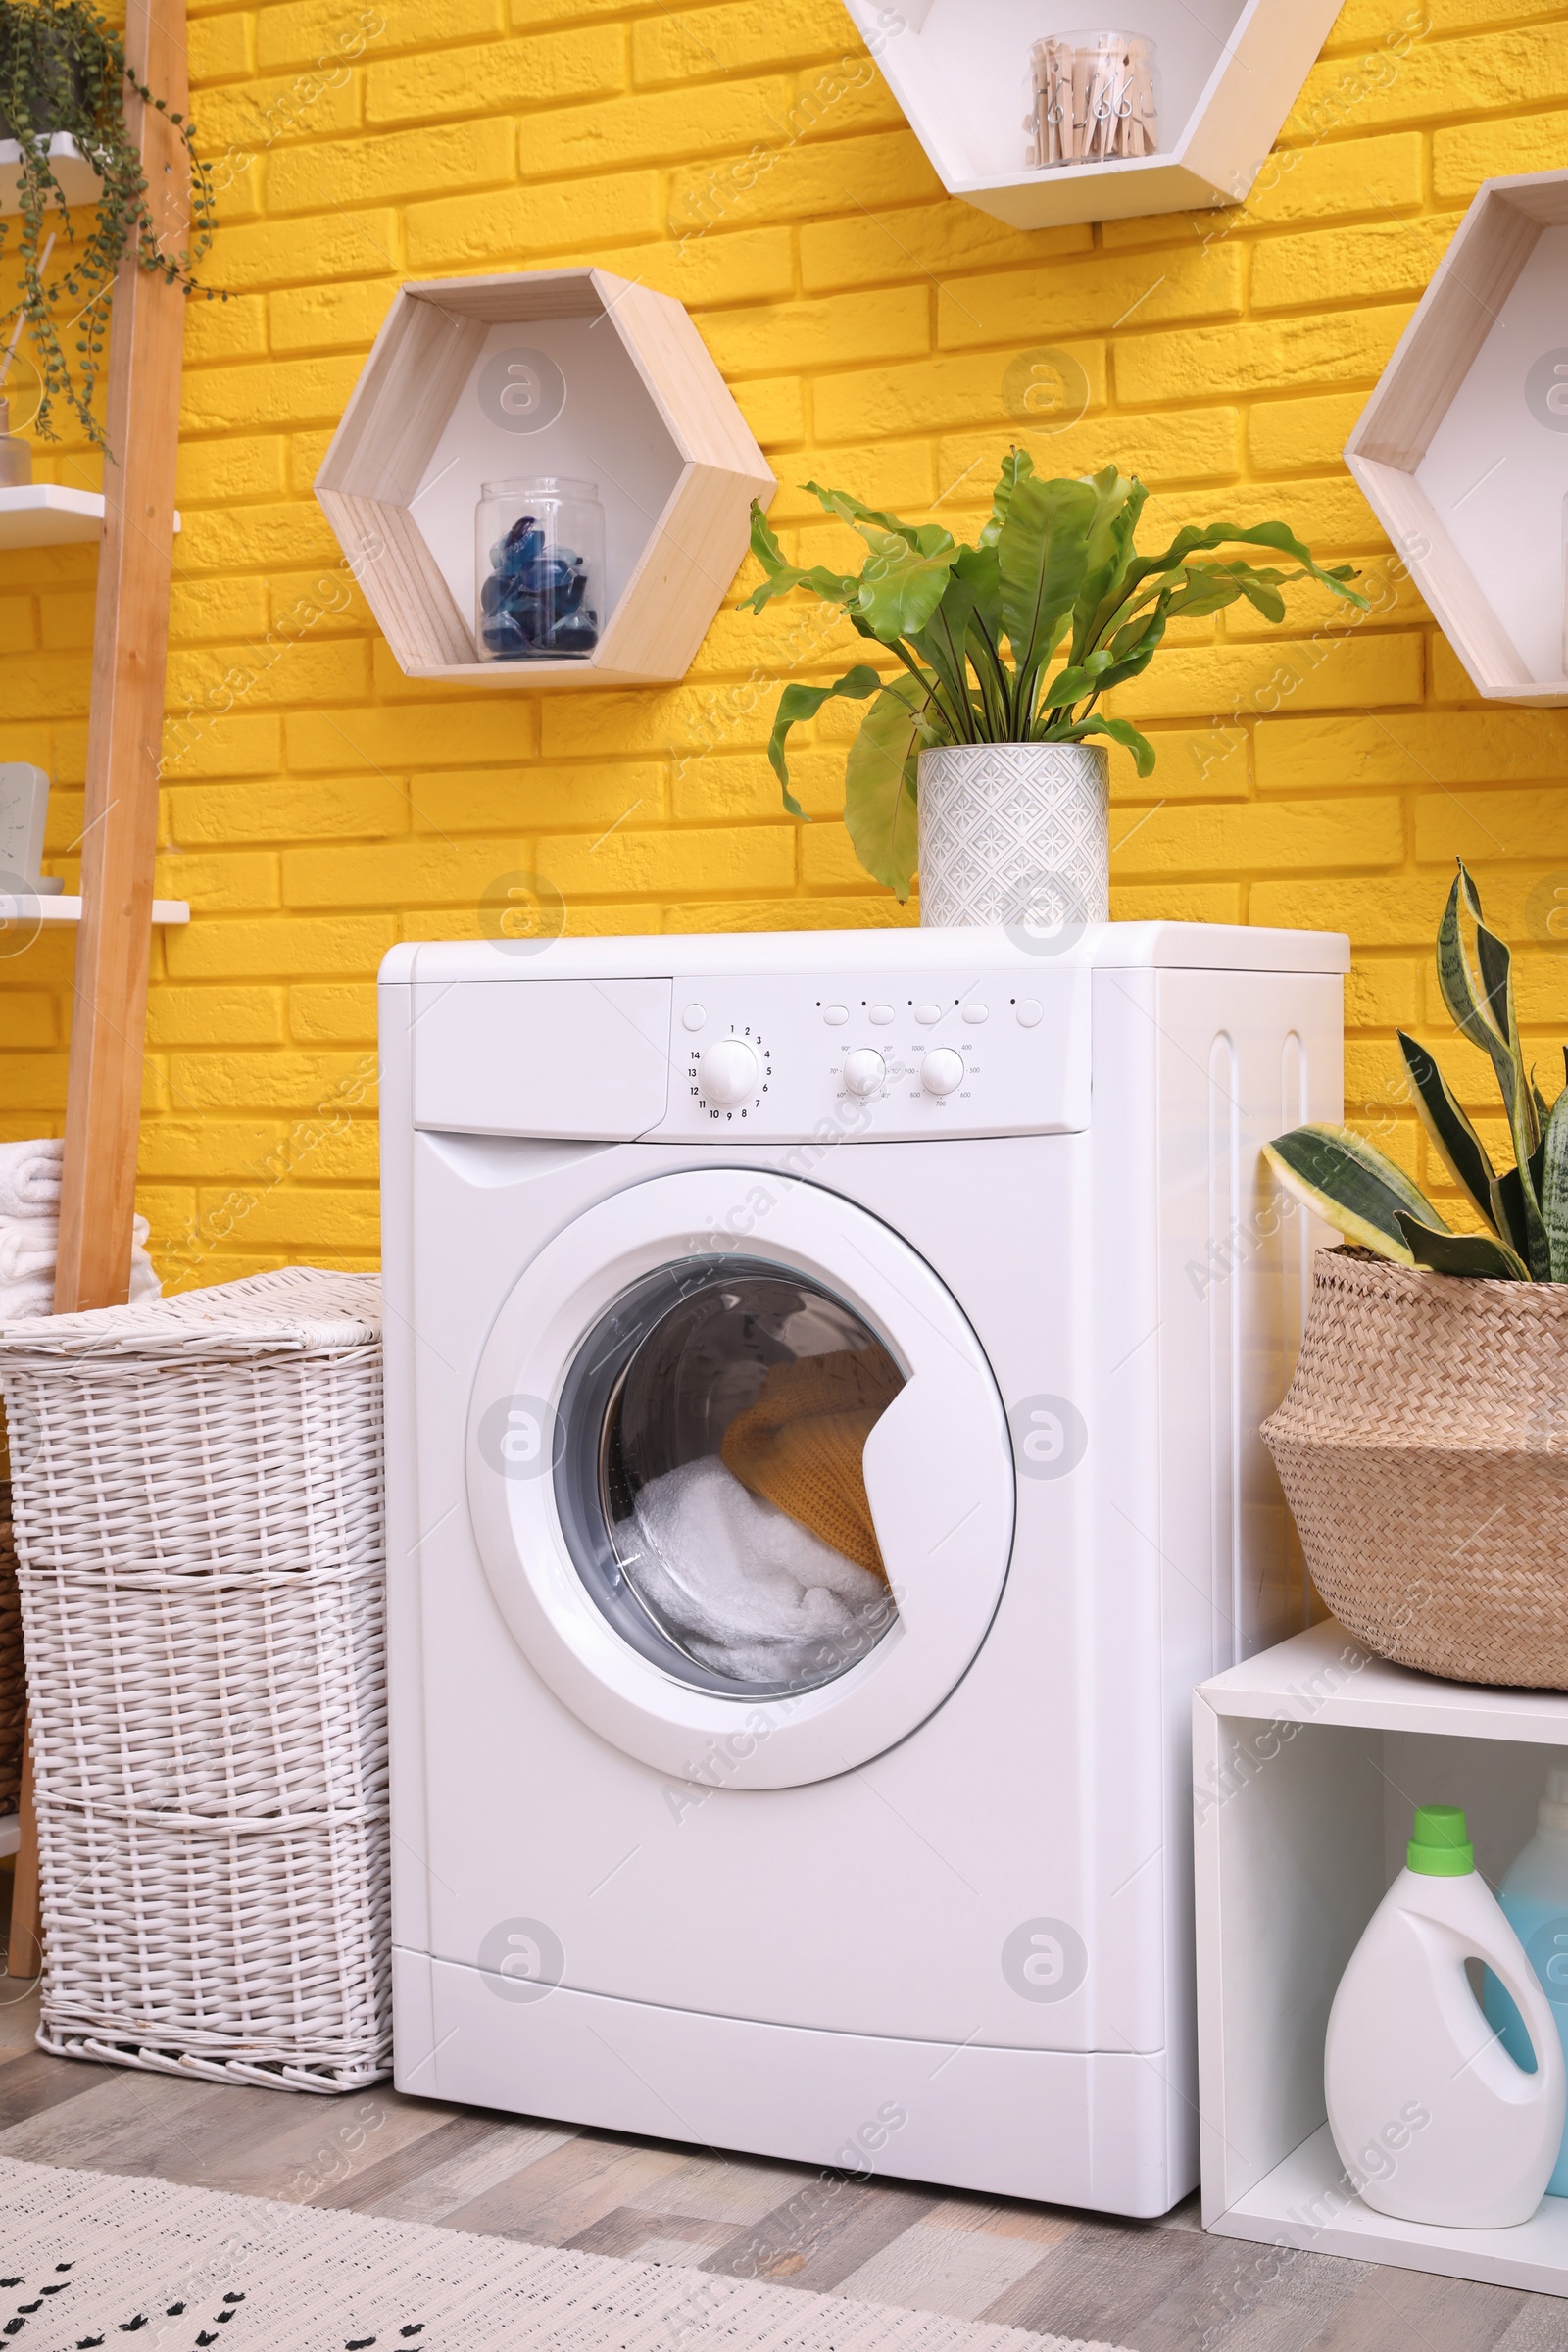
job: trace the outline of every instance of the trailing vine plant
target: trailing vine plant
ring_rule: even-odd
[[[54,412],[62,404],[74,414],[91,444],[107,447],[91,403],[104,364],[111,287],[122,259],[135,246],[140,264],[187,292],[213,296],[192,274],[212,240],[213,205],[209,169],[194,155],[191,122],[141,82],[127,62],[122,32],[106,22],[92,0],[0,0],[0,134],[19,144],[21,293],[6,318],[29,330],[38,361],[41,389],[35,426],[41,437],[58,438]],[[124,103],[127,88],[167,117],[183,140],[190,166],[190,215],[185,245],[173,253],[162,250],[138,149],[126,128]],[[51,137],[69,132],[102,182],[89,235],[74,246],[67,202],[50,158]],[[72,258],[50,283],[44,273],[55,236],[46,231],[46,215],[56,213]],[[0,221],[0,254],[9,225]]]

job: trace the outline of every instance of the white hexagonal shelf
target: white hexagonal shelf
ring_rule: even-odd
[[[1093,21],[1078,0],[845,0],[850,13],[948,192],[1019,228],[1135,217],[1239,202],[1246,197],[1339,13],[1342,0],[1139,0],[1105,9],[1105,22],[1155,41],[1160,152],[1122,160],[1034,168],[1027,165],[1030,44]]]
[[[1348,465],[1480,694],[1489,699],[1543,705],[1568,704],[1568,656],[1565,652],[1565,554],[1568,550],[1568,172],[1556,171],[1484,182],[1346,447]]]
[[[649,683],[684,676],[747,550],[751,499],[770,500],[776,482],[688,315],[677,301],[596,269],[573,269],[406,284],[400,288],[316,479],[316,493],[405,674],[514,689]],[[605,513],[606,592],[598,646],[584,659],[479,660],[475,638],[474,511],[485,481],[553,474],[595,481]],[[497,398],[492,380],[512,373],[549,393],[531,404]]]

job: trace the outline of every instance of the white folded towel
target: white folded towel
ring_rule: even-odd
[[[815,1682],[867,1651],[885,1628],[893,1605],[884,1580],[841,1555],[797,1521],[743,1487],[717,1456],[704,1456],[651,1481],[636,1494],[633,1521],[620,1523],[621,1553],[629,1576],[664,1624],[694,1658],[739,1681],[777,1684]]]
[[[0,1284],[0,1321],[51,1315],[53,1311],[54,1277],[52,1269],[46,1278]]]
[[[59,1216],[14,1218],[0,1211],[0,1321],[52,1314],[58,1254]],[[145,1249],[150,1230],[146,1218],[134,1216],[129,1274],[129,1303],[161,1296],[161,1284]]]
[[[0,1287],[47,1275],[52,1282],[57,1260],[58,1223],[28,1219],[0,1218]]]
[[[150,1229],[146,1217],[138,1215],[133,1218],[133,1239],[131,1254],[128,1303],[140,1303],[143,1299],[161,1297],[161,1284],[146,1250]]]
[[[47,1138],[0,1145],[0,1218],[58,1218],[62,1182],[63,1140]]]

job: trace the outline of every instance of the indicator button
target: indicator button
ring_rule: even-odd
[[[823,1007],[823,1018],[827,1025],[837,1027],[845,1025],[850,1018],[848,1006],[834,1004]]]
[[[869,1010],[869,1019],[873,1025],[884,1026],[890,1025],[895,1020],[895,1010],[891,1004],[879,1004],[871,1006]]]
[[[923,1026],[933,1026],[941,1019],[941,1007],[934,1004],[920,1004],[913,1009],[916,1022]]]
[[[970,1002],[962,1005],[962,1018],[965,1023],[971,1025],[979,1025],[985,1023],[989,1016],[989,1007],[983,1004]]]
[[[1016,1008],[1016,1017],[1020,1026],[1031,1028],[1039,1024],[1043,1018],[1043,1006],[1038,1000],[1026,999],[1018,1002]]]
[[[708,1016],[705,1006],[693,1003],[684,1008],[681,1016],[683,1027],[689,1031],[697,1031],[705,1025]]]

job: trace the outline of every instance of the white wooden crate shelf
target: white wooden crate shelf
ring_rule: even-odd
[[[903,0],[895,12],[878,0],[846,0],[847,8],[948,192],[1019,228],[1137,217],[1243,201],[1266,158],[1340,11],[1341,0],[1141,0],[1131,12],[1107,7],[1101,22],[1148,35],[1156,42],[1161,153],[1102,164],[1032,168],[1026,165],[1029,51],[1033,40],[1094,24],[1081,0]]]
[[[1349,2190],[1328,2132],[1323,2092],[1323,2041],[1335,1988],[1366,1923],[1399,1869],[1415,1804],[1446,1801],[1465,1807],[1481,1872],[1494,1886],[1533,1832],[1547,1770],[1568,1751],[1568,1695],[1447,1684],[1372,1657],[1340,1627],[1328,1621],[1202,1684],[1196,1694],[1194,1742],[1200,2067],[1204,2227],[1220,2234],[1568,2296],[1568,2200],[1548,2198],[1520,2229],[1463,2230],[1407,2224],[1374,2212]]]
[[[770,501],[776,482],[687,313],[673,299],[598,270],[580,268],[409,283],[399,289],[316,479],[317,496],[400,666],[407,675],[503,689],[566,688],[666,681],[684,676],[747,551],[751,500]],[[552,474],[595,481],[605,513],[607,612],[596,648],[584,659],[480,661],[474,639],[474,510],[485,480]],[[483,392],[488,370],[510,353],[532,367],[539,354],[561,386],[561,404],[542,426],[508,421]]]
[[[1568,171],[1487,180],[1476,195],[1345,450],[1348,466],[1481,696],[1548,707],[1568,703],[1568,660],[1565,656],[1565,581],[1568,570]]]

